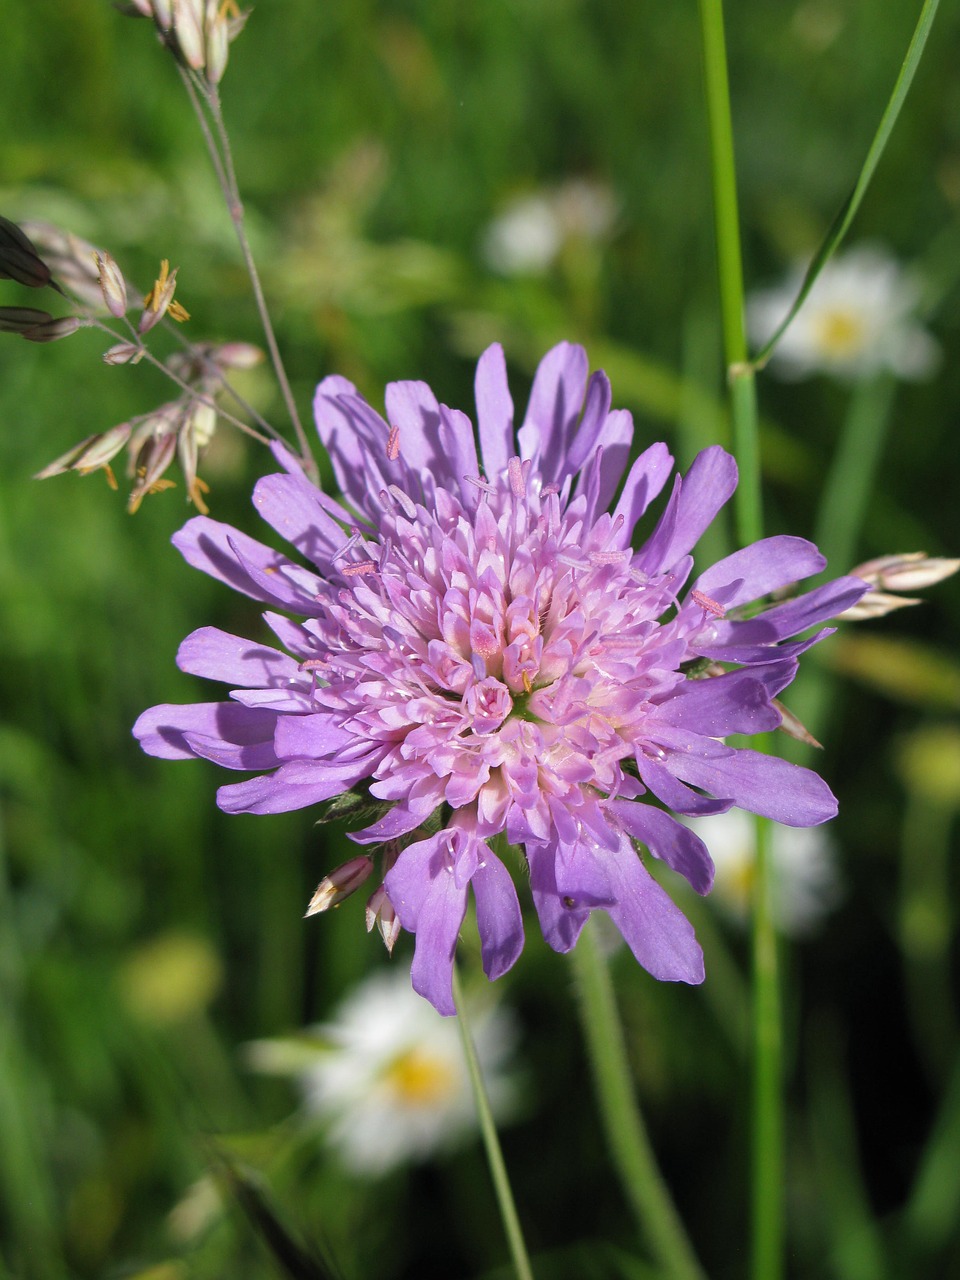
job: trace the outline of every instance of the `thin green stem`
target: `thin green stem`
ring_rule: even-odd
[[[299,414],[276,338],[256,264],[246,231],[244,211],[237,181],[230,142],[217,87],[195,78],[181,67],[181,75],[199,123],[235,232],[250,282],[270,358],[297,441],[303,463],[308,473],[316,479],[317,470]],[[205,106],[213,123],[213,131],[205,112]]]
[[[744,290],[734,148],[722,0],[699,0],[715,212],[715,226],[723,334],[730,386],[734,449],[741,474],[735,506],[738,538],[745,544],[763,538],[760,447],[754,368],[748,363],[744,310]],[[769,836],[765,820],[757,818],[757,874],[753,926],[753,997],[752,1280],[779,1280],[783,1266],[783,1127],[781,1022],[776,935],[772,912]]]
[[[177,375],[162,361],[153,355],[137,335],[137,339],[143,359],[162,373],[195,401],[215,410],[218,416],[260,443],[269,445],[270,440],[255,429],[216,403],[210,395],[199,391]],[[116,341],[123,341],[122,336],[101,321],[92,318],[90,325]]]
[[[641,1235],[669,1280],[705,1280],[669,1191],[656,1162],[636,1096],[615,997],[606,962],[589,922],[572,954],[577,984],[580,1015],[608,1144]]]
[[[782,1274],[783,1195],[782,1043],[777,944],[772,908],[771,826],[766,819],[756,818],[757,839],[753,943],[754,992],[753,1031],[752,1194],[753,1250],[751,1274],[754,1280],[774,1280]]]
[[[209,86],[207,99],[218,136],[220,152],[228,182],[228,208],[251,284],[271,360],[305,465],[315,475],[316,467],[298,411],[276,338],[251,247],[246,233],[244,211],[236,178],[228,131],[223,117],[219,94],[216,86]]]
[[[489,1167],[516,1274],[519,1280],[533,1280],[533,1273],[526,1248],[481,1069],[469,1028],[457,971],[453,971],[453,996],[459,1028]]]
[[[745,545],[762,537],[762,507],[760,487],[760,457],[755,375],[749,364],[744,315],[744,293],[734,148],[722,0],[699,0],[706,100],[710,144],[716,245],[724,351],[730,385],[734,449],[740,474],[735,503],[738,540]]]
[[[220,387],[251,420],[269,437],[280,442],[285,442],[283,436],[236,388],[227,377],[220,366],[196,344],[182,334],[175,323],[168,323],[166,318],[161,324],[171,334],[175,341],[195,359],[199,360],[210,377],[216,379]]]

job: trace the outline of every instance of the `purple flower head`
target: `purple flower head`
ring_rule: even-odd
[[[796,537],[772,537],[740,550],[702,573],[689,587],[692,548],[736,487],[736,463],[719,446],[705,450],[673,487],[654,528],[638,551],[631,549],[635,526],[667,483],[674,459],[657,443],[629,465],[633,426],[629,412],[611,409],[610,383],[601,371],[589,377],[585,350],[561,343],[539,365],[525,418],[516,432],[502,349],[493,345],[480,359],[476,373],[477,437],[467,415],[441,405],[421,381],[390,384],[384,420],[343,377],[327,377],[316,390],[315,415],[343,496],[341,503],[315,488],[288,453],[276,450],[284,471],[259,481],[253,499],[260,514],[312,568],[207,517],[193,518],[173,540],[190,563],[269,607],[264,617],[283,650],[204,627],[185,639],[177,658],[182,670],[233,685],[229,702],[151,708],[134,727],[145,751],[166,758],[201,757],[256,776],[219,789],[218,804],[228,812],[274,813],[320,804],[355,788],[380,805],[377,819],[352,838],[389,849],[377,904],[416,936],[413,985],[443,1013],[452,1013],[451,977],[455,947],[472,889],[486,974],[495,979],[515,963],[523,944],[521,913],[513,878],[491,843],[498,836],[524,849],[531,891],[545,939],[560,953],[571,949],[592,910],[607,911],[641,964],[659,979],[700,982],[703,958],[690,925],[645,865],[640,848],[682,874],[700,894],[711,886],[713,867],[704,843],[665,810],[696,816],[740,807],[794,826],[813,826],[834,816],[836,800],[818,775],[760,752],[725,745],[725,737],[772,730],[782,719],[773,700],[794,677],[798,655],[829,630],[795,639],[856,602],[866,585],[843,578],[759,612],[755,602],[823,569],[815,546]]]

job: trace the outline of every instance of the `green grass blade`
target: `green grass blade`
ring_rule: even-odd
[[[752,361],[754,368],[762,368],[805,300],[824,266],[834,254],[847,232],[857,212],[889,139],[915,75],[939,4],[939,0],[926,0],[889,100],[858,177],[849,195],[833,220],[804,277],[799,292],[786,317]]]

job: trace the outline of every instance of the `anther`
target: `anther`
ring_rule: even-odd
[[[617,564],[625,561],[627,557],[625,551],[595,551],[590,554],[590,560],[593,565],[600,565]]]
[[[476,476],[464,475],[463,479],[488,494],[496,494],[495,486],[486,481],[482,477]]]
[[[371,561],[364,561],[344,566],[341,571],[344,576],[357,576],[373,574],[378,572],[378,568],[375,562]]]
[[[400,429],[396,426],[391,426],[386,445],[386,456],[389,461],[394,461],[398,458],[400,450]]]
[[[508,462],[508,473],[511,489],[515,498],[524,497],[526,485],[526,477],[523,466],[519,457],[514,455]]]
[[[696,589],[692,589],[690,593],[691,599],[706,611],[718,618],[723,618],[725,615],[725,610],[723,606],[708,596]]]

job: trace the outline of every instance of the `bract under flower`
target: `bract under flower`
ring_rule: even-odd
[[[497,835],[523,848],[541,929],[553,949],[568,951],[594,909],[609,913],[639,961],[657,978],[695,982],[703,978],[702,956],[691,926],[647,868],[638,845],[707,892],[713,868],[704,842],[670,815],[720,813],[735,805],[797,827],[832,818],[837,806],[826,784],[812,772],[722,739],[774,729],[782,718],[772,702],[795,675],[798,655],[829,631],[794,639],[854,603],[866,588],[858,578],[843,578],[763,611],[742,609],[823,569],[824,560],[809,542],[788,536],[767,538],[716,563],[691,583],[692,548],[736,487],[736,463],[720,448],[706,449],[674,484],[658,521],[638,551],[630,549],[635,527],[669,479],[673,461],[664,444],[654,444],[630,465],[631,415],[611,408],[610,385],[577,345],[560,344],[539,365],[525,418],[516,433],[502,349],[491,346],[479,360],[476,382],[478,440],[468,416],[440,404],[423,382],[391,383],[383,419],[343,377],[327,377],[316,391],[316,419],[343,495],[342,503],[317,490],[286,451],[276,450],[284,472],[260,480],[253,498],[260,515],[311,563],[309,569],[226,525],[200,516],[173,539],[189,563],[270,607],[263,616],[286,652],[205,627],[187,638],[177,658],[183,670],[233,685],[229,702],[154,707],[134,727],[146,752],[169,759],[202,757],[258,776],[220,788],[219,805],[228,812],[273,813],[311,806],[358,786],[390,808],[353,838],[364,844],[391,841],[384,890],[403,928],[416,933],[413,985],[443,1013],[452,1013],[451,975],[456,942],[473,889],[485,971],[493,979],[512,967],[523,945],[521,913],[513,878],[490,844]],[[723,675],[697,679],[697,669],[730,664]]]

